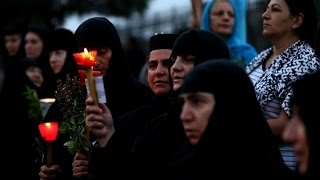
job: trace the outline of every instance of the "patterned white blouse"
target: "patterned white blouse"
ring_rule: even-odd
[[[272,47],[262,52],[255,58],[251,62],[246,68],[246,70],[255,87],[257,98],[261,106],[266,119],[273,118],[277,118],[282,108],[290,118],[292,112],[291,111],[292,83],[304,76],[306,74],[312,73],[319,69],[320,69],[320,61],[317,57],[313,49],[305,42],[300,40],[295,42],[276,58],[267,69],[263,69],[263,64],[272,53]],[[279,148],[285,163],[289,168],[294,169],[296,168],[296,156],[291,145],[281,144],[280,143]]]

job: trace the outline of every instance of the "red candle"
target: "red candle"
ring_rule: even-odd
[[[96,51],[89,51],[85,48],[84,47],[84,52],[78,53],[73,54],[73,58],[74,57],[76,61],[78,66],[85,68],[89,68],[93,67],[96,61],[97,53]]]
[[[42,138],[47,142],[52,142],[56,140],[58,132],[58,123],[56,122],[45,122],[47,123],[43,123],[39,124],[39,128]]]

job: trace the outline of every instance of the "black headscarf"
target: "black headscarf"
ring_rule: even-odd
[[[195,147],[195,151],[194,158],[191,163],[196,173],[203,171],[203,174],[193,174],[195,177],[204,175],[203,177],[215,175],[227,177],[226,171],[239,177],[254,177],[254,173],[260,176],[273,176],[281,170],[284,166],[280,153],[274,141],[271,130],[263,116],[259,105],[256,99],[254,88],[248,76],[242,67],[233,62],[223,59],[221,60],[207,61],[194,68],[187,76],[181,89],[181,93],[207,92],[213,94],[215,99],[215,106],[212,113],[205,131],[199,142]]]
[[[129,71],[124,51],[117,31],[113,24],[107,19],[103,17],[94,17],[88,19],[81,24],[77,29],[75,33],[77,42],[81,52],[84,48],[98,50],[102,48],[108,48],[112,51],[112,55],[109,64],[108,70],[104,78],[104,83],[108,107],[110,108],[114,117],[116,117],[127,111],[137,107],[145,102],[151,95],[151,91],[147,87],[135,80]]]
[[[74,33],[67,29],[61,28],[60,28],[53,31],[50,36],[49,47],[48,46],[49,52],[56,50],[63,50],[67,51],[67,56],[64,64],[60,72],[56,77],[57,79],[62,78],[64,78],[67,74],[76,75],[78,74],[78,68],[76,63],[73,57],[73,53],[77,52],[78,48],[76,41],[76,39]]]
[[[161,49],[172,49],[173,47],[173,45],[177,37],[177,35],[173,34],[156,34],[152,36],[151,36],[149,40],[149,53],[154,50]]]
[[[77,41],[81,52],[85,48],[99,50],[97,49],[107,48],[111,49],[112,55],[109,66],[108,71],[105,77],[106,77],[107,81],[118,82],[123,81],[127,82],[132,80],[131,74],[130,74],[126,60],[125,54],[117,31],[112,23],[108,19],[101,17],[93,17],[83,22],[77,29],[75,33]]]
[[[180,34],[176,41],[175,41],[173,49],[172,56],[175,57],[179,55],[192,55],[196,58],[195,62],[195,66],[207,60],[212,59],[224,58],[229,59],[230,55],[229,50],[223,38],[217,34],[206,30],[196,29],[192,29],[184,32]]]
[[[301,79],[296,82],[293,86],[293,98],[292,103],[297,106],[299,114],[306,128],[307,136],[308,141],[310,150],[309,161],[307,172],[306,176],[310,178],[311,177],[315,179],[319,179],[320,175],[319,171],[320,163],[320,133],[319,110],[319,106],[314,104],[320,102],[320,72],[318,72],[308,75]]]
[[[196,66],[201,63],[210,60],[218,59],[222,58],[226,59],[230,59],[230,53],[226,43],[223,38],[219,35],[213,32],[205,30],[199,29],[189,29],[191,30],[186,30],[180,33],[173,46],[171,57],[175,58],[178,56],[184,56],[191,55],[195,57],[194,66]],[[173,99],[179,94],[180,90],[179,88],[176,92],[171,92]],[[169,69],[169,73],[171,68],[173,64],[170,64]],[[170,78],[171,83],[172,85],[172,78]]]
[[[57,84],[58,80],[62,80],[62,82],[64,82],[66,78],[67,75],[70,75],[70,77],[78,76],[78,68],[76,63],[73,57],[73,53],[75,53],[78,49],[75,37],[73,33],[69,30],[63,28],[59,28],[54,30],[50,32],[50,35],[48,39],[48,44],[46,48],[47,48],[48,54],[52,51],[57,50],[65,50],[67,51],[67,55],[63,66],[60,72],[57,74],[54,73],[50,65],[50,57],[48,57],[47,62],[47,63],[50,68],[45,72],[44,72],[46,76],[43,86],[44,91],[46,92],[44,96],[49,98],[53,98],[57,89]]]
[[[25,28],[23,25],[23,24],[17,22],[13,22],[4,27],[2,31],[1,38],[2,36],[1,42],[2,44],[0,48],[1,48],[1,52],[3,57],[6,61],[9,60],[18,60],[23,57],[25,56],[24,41],[25,32]],[[4,37],[7,36],[11,36],[14,35],[19,35],[21,39],[21,41],[17,54],[13,57],[9,56],[5,46]]]

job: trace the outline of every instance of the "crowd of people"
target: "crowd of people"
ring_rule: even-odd
[[[91,17],[80,24],[74,32],[64,28],[50,29],[29,26],[25,28],[13,23],[3,28],[2,35],[0,84],[0,99],[2,114],[9,118],[4,121],[4,127],[11,129],[5,137],[5,145],[12,155],[7,167],[17,173],[22,169],[26,170],[25,178],[45,180],[90,179],[94,180],[131,178],[136,179],[211,179],[215,177],[272,178],[320,179],[320,129],[317,112],[320,108],[316,105],[320,100],[320,32],[314,0],[268,0],[261,18],[265,40],[272,43],[270,47],[260,52],[248,42],[245,15],[246,11],[245,0],[210,0],[204,5],[200,28],[189,27],[178,32],[158,33],[150,37],[147,56],[136,56],[124,48],[114,24],[104,17]],[[63,106],[68,98],[57,98],[58,92],[67,91],[60,83],[68,83],[70,79],[80,80],[80,67],[72,54],[82,52],[85,48],[89,51],[96,51],[96,61],[92,69],[102,77],[106,102],[97,101],[87,90],[88,83],[79,87],[86,97],[76,105],[83,108],[85,121],[83,127],[89,132],[90,152],[78,151],[74,154],[70,153],[66,144],[71,136],[60,131],[52,146],[52,163],[45,160],[46,152],[39,149],[42,140],[38,128],[40,122],[57,121],[60,127],[66,120],[68,109]],[[56,99],[44,116],[39,119],[31,116],[35,106],[26,95],[29,89],[34,91],[37,99],[48,98]],[[132,72],[133,64],[141,69]],[[22,150],[19,154],[11,149]],[[145,62],[145,70],[142,66],[141,62]]]

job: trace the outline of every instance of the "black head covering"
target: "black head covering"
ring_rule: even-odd
[[[78,51],[78,49],[76,39],[74,33],[67,29],[61,28],[55,30],[51,33],[50,38],[49,51],[56,50],[65,50],[71,53]]]
[[[16,22],[12,22],[4,27],[1,36],[2,37],[1,42],[2,42],[1,49],[2,54],[5,59],[6,60],[3,62],[7,63],[6,61],[10,61],[14,60],[16,61],[25,56],[24,41],[24,39],[26,28],[22,23]],[[14,57],[10,57],[5,47],[4,37],[6,36],[10,36],[12,35],[20,35],[21,39],[21,41],[18,52],[17,53]],[[3,64],[6,65],[8,64]],[[11,59],[8,59],[9,58]]]
[[[196,164],[198,170],[204,169],[207,175],[229,172],[233,172],[240,176],[245,177],[253,175],[252,172],[259,174],[269,175],[273,176],[275,171],[279,171],[284,166],[281,155],[273,139],[271,129],[264,118],[259,105],[256,99],[254,88],[251,81],[243,68],[233,62],[223,59],[221,60],[207,61],[194,68],[187,76],[181,89],[181,93],[209,92],[213,94],[215,99],[215,106],[212,113],[205,131],[199,142],[195,147],[194,165]]]
[[[173,47],[174,41],[176,40],[177,36],[174,34],[156,34],[152,36],[151,35],[149,42],[149,52],[154,51],[152,50],[163,49],[172,49]]]
[[[174,57],[180,55],[191,55],[195,56],[195,65],[199,64],[209,59],[213,59],[224,58],[229,59],[230,55],[229,50],[223,38],[217,34],[213,32],[208,31],[199,29],[191,29],[181,33],[174,43],[172,55]]]
[[[42,70],[43,74],[45,80],[49,78],[50,77],[50,73],[49,73],[51,68],[49,62],[49,55],[48,51],[49,37],[50,32],[46,27],[40,26],[29,26],[31,27],[28,27],[26,34],[27,33],[31,32],[36,34],[39,36],[43,43],[43,47],[42,51],[40,55],[36,60],[40,66]]]
[[[309,158],[309,162],[306,176],[311,177],[315,179],[319,179],[320,175],[319,171],[320,161],[320,143],[319,139],[320,135],[319,108],[314,102],[320,102],[320,71],[309,75],[307,75],[302,79],[298,80],[293,86],[293,93],[292,104],[297,106],[299,115],[305,126],[306,127],[307,137],[309,143],[310,153]]]
[[[114,26],[108,19],[101,17],[94,17],[88,19],[82,23],[81,24],[76,30],[75,33],[77,41],[81,51],[85,48],[90,49],[98,49],[105,48],[107,47],[111,49],[115,48],[119,45],[116,41],[120,40],[117,32]]]
[[[117,31],[113,24],[107,19],[103,17],[94,17],[88,19],[82,23],[77,29],[75,33],[77,42],[81,49],[80,51],[83,51],[83,48],[92,49],[98,50],[102,48],[108,48],[112,51],[112,55],[110,60],[108,69],[106,74],[104,77],[104,82],[105,90],[108,106],[112,112],[115,118],[119,115],[125,112],[134,107],[135,109],[139,103],[143,103],[146,99],[142,97],[141,93],[148,91],[148,94],[151,95],[150,91],[147,87],[143,85],[133,78],[129,70],[123,48]],[[138,93],[137,87],[140,88]],[[139,100],[135,100],[135,98],[139,98]]]
[[[112,81],[119,82],[123,81],[128,82],[129,78],[131,82],[131,75],[129,72],[128,66],[126,60],[124,51],[117,31],[112,23],[107,19],[103,17],[94,17],[88,19],[81,24],[77,29],[75,33],[76,39],[81,52],[85,48],[98,50],[102,48],[109,48],[112,52],[112,56],[109,65],[108,71],[106,77],[108,81]]]
[[[47,28],[43,27],[33,26],[31,26],[27,29],[26,33],[31,32],[37,34],[39,36],[43,43],[43,49],[41,55],[42,56],[43,56],[47,57],[48,51],[49,38],[50,32]],[[41,58],[40,56],[39,58]]]
[[[54,75],[54,81],[57,81],[57,79],[64,78],[68,74],[72,75],[73,76],[78,74],[78,70],[76,62],[73,57],[73,53],[77,52],[78,47],[76,41],[76,39],[74,33],[67,29],[61,28],[52,31],[50,38],[49,51],[60,50],[66,50],[67,52],[67,56],[64,64],[59,74]]]
[[[78,75],[78,70],[77,65],[73,57],[73,53],[77,51],[77,45],[74,34],[69,30],[62,28],[61,28],[51,31],[48,37],[48,46],[47,48],[48,52],[48,56],[51,51],[58,50],[65,50],[67,51],[67,55],[63,66],[60,72],[57,74],[54,73],[50,65],[50,57],[47,58],[45,62],[48,67],[48,70],[44,71],[43,71],[46,77],[43,84],[43,88],[46,93],[43,96],[50,98],[55,96],[55,93],[57,89],[57,81],[61,79],[63,83],[66,79],[66,75],[71,75],[69,76],[73,77]]]
[[[228,48],[223,38],[217,34],[206,30],[198,29],[191,29],[182,31],[175,41],[172,52],[172,57],[187,55],[191,55],[195,57],[194,66],[209,60],[213,60],[222,58],[226,59],[230,59],[230,53]],[[180,91],[180,87],[178,90],[170,93],[173,98],[177,96]],[[171,68],[173,64],[170,64],[169,69],[169,73]],[[172,80],[170,77],[170,79],[172,85]]]
[[[33,60],[26,58],[24,58],[19,61],[20,67],[23,72],[25,71],[30,67],[36,67],[41,68],[37,62]]]

